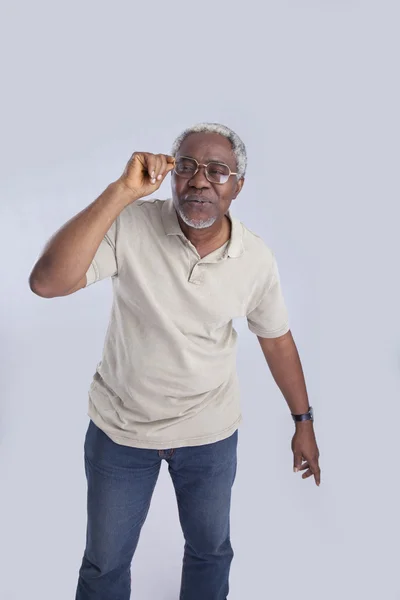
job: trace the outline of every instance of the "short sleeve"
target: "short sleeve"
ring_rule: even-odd
[[[99,247],[86,274],[87,282],[86,287],[93,284],[108,277],[116,276],[118,272],[116,253],[116,236],[117,224],[115,221],[101,242]]]
[[[271,268],[271,272],[259,302],[256,307],[247,314],[247,318],[249,330],[261,337],[270,338],[280,337],[289,331],[289,321],[287,309],[283,295],[277,263],[274,254]]]

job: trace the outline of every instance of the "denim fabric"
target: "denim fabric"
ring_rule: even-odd
[[[131,593],[131,564],[143,524],[147,515],[160,469],[162,460],[166,460],[176,493],[180,520],[185,540],[181,585],[180,600],[226,600],[229,589],[228,581],[233,552],[230,540],[230,521],[231,489],[235,479],[238,431],[224,440],[206,445],[166,450],[151,450],[134,448],[116,444],[90,420],[85,440],[85,467],[88,486],[87,509],[88,514],[86,546],[79,574],[76,600],[129,600]]]

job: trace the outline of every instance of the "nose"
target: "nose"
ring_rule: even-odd
[[[206,188],[210,187],[210,183],[207,179],[205,173],[205,167],[203,166],[199,166],[199,168],[197,172],[189,181],[189,185],[198,189]]]

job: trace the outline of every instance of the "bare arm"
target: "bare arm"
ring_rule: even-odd
[[[65,224],[49,241],[31,273],[29,281],[31,290],[41,297],[49,298],[68,295],[86,286],[86,274],[104,237],[115,220],[124,208],[136,200],[154,192],[159,188],[166,176],[174,167],[175,159],[169,155],[135,152],[129,160],[121,177],[109,185],[95,201]]]
[[[309,403],[303,371],[299,355],[294,341],[290,331],[284,335],[270,339],[258,337],[258,339],[269,367],[274,379],[286,400],[292,414],[302,414],[309,411]],[[292,440],[292,449],[294,457],[294,471],[304,471],[302,478],[306,479],[313,475],[317,485],[320,485],[321,477],[321,470],[319,464],[319,451],[316,440],[313,422],[309,420],[307,421],[296,422],[296,430]]]
[[[276,383],[280,389],[287,403],[292,414],[302,414],[307,412],[309,408],[309,401],[302,367],[299,355],[291,332],[290,331],[284,335],[277,338],[266,338],[258,337],[259,342],[272,375]]]
[[[136,199],[134,192],[118,181],[109,185],[105,190],[95,201],[65,224],[50,240],[31,272],[29,281],[31,290],[36,294],[42,297],[49,298],[68,295],[86,286],[86,273],[102,240],[114,221],[126,206]]]

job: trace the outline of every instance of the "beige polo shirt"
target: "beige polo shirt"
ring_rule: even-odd
[[[241,418],[236,362],[237,333],[232,325],[232,319],[246,316],[249,329],[257,335],[271,338],[280,336],[289,331],[288,317],[274,254],[261,239],[228,212],[232,225],[230,240],[220,248],[201,259],[195,247],[183,234],[171,199],[165,200],[140,200],[127,207],[118,217],[103,240],[87,273],[88,286],[107,277],[112,277],[114,298],[102,359],[98,365],[89,392],[89,416],[112,440],[120,444],[139,448],[164,449],[212,443],[228,437],[238,428]]]

